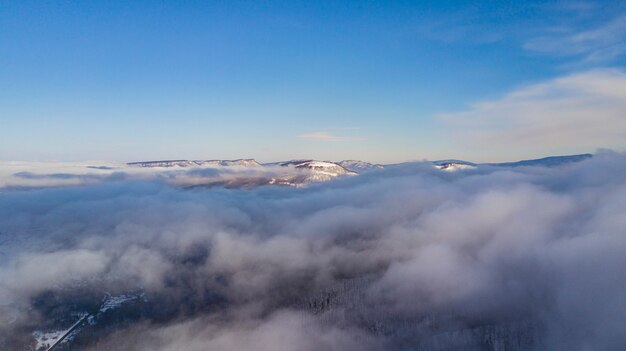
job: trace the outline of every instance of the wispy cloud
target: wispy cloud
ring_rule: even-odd
[[[451,128],[462,144],[480,147],[487,153],[513,153],[517,150],[566,150],[626,147],[626,72],[614,69],[605,69],[573,74],[515,90],[497,100],[481,102],[474,105],[468,111],[438,115]]]
[[[364,139],[360,137],[350,136],[345,136],[337,135],[327,131],[316,131],[318,132],[313,132],[297,135],[298,138],[315,141],[325,141],[329,142],[344,141],[358,141]]]
[[[579,57],[582,63],[600,63],[612,60],[626,54],[626,15],[621,15],[590,28],[581,29],[570,26],[566,27],[562,27],[558,30],[554,30],[550,33],[529,39],[523,46],[527,50],[550,55],[561,56],[572,56]]]

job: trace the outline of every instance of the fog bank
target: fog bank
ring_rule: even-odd
[[[232,189],[179,188],[155,179],[116,179],[78,186],[0,193],[0,317],[0,347],[28,349],[32,331],[65,323],[77,313],[97,310],[104,294],[144,293],[145,300],[108,319],[105,315],[74,338],[80,349],[99,350],[398,350],[498,349],[575,350],[618,350],[626,344],[626,199],[626,155],[604,151],[587,160],[558,167],[485,167],[445,173],[425,163],[403,164],[377,172],[302,188],[262,187],[250,190]]]

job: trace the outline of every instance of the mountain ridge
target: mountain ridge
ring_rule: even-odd
[[[382,169],[400,164],[378,164],[360,160],[324,161],[312,159],[301,159],[264,163],[260,163],[252,158],[240,158],[242,159],[222,160],[217,159],[211,160],[187,160],[183,159],[173,160],[164,160],[129,162],[125,164],[130,167],[153,168],[224,167],[249,167],[258,168],[287,167],[302,170],[306,169],[315,172],[326,175],[330,178],[340,175],[354,175]],[[498,167],[529,167],[536,166],[553,167],[569,163],[578,162],[593,157],[591,153],[584,154],[553,156],[509,162],[499,162],[477,163],[456,159],[448,159],[429,161],[436,168],[446,171],[456,171],[487,166]]]

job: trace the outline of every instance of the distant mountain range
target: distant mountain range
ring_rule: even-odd
[[[253,159],[237,159],[233,160],[169,160],[134,162],[128,163],[127,166],[135,168],[173,169],[192,170],[198,169],[198,176],[188,183],[181,181],[179,185],[196,187],[219,186],[230,188],[251,188],[266,185],[302,186],[313,183],[324,182],[332,180],[401,166],[410,163],[384,165],[371,163],[359,160],[345,160],[337,162],[314,160],[310,159],[285,161],[262,164]],[[434,167],[447,172],[452,172],[475,169],[483,167],[531,167],[535,166],[552,167],[584,160],[590,158],[591,154],[557,156],[513,162],[497,163],[476,163],[454,159],[431,161]]]
[[[0,192],[15,191],[37,188],[84,185],[123,180],[159,180],[178,187],[218,187],[248,189],[266,185],[302,187],[312,184],[365,174],[372,174],[386,170],[399,169],[425,169],[424,165],[430,164],[436,169],[447,172],[464,172],[476,169],[531,167],[556,167],[581,161],[591,158],[591,154],[554,156],[537,159],[498,163],[475,163],[456,159],[410,162],[395,164],[376,164],[359,160],[345,160],[336,162],[308,159],[295,160],[267,163],[260,163],[253,159],[215,160],[185,160],[185,159],[132,162],[125,164],[106,162],[69,162],[65,163],[51,162],[0,162]]]
[[[135,162],[127,163],[127,165],[137,167],[221,167],[225,166],[229,167],[231,166],[254,167],[261,167],[262,165],[253,159],[237,159],[235,160],[171,160],[153,161]]]
[[[511,167],[534,166],[552,167],[559,166],[565,164],[574,162],[578,162],[592,157],[592,154],[577,154],[579,155],[557,156],[553,156],[536,159],[524,160],[515,162],[493,163],[488,163],[484,165],[496,166],[501,167]]]
[[[321,161],[309,159],[303,160],[295,160],[267,163],[262,164],[253,159],[237,159],[233,160],[168,160],[135,162],[127,163],[128,166],[150,168],[191,167],[287,167],[302,170],[307,170],[333,177],[344,175],[353,175],[374,170],[380,170],[392,165],[375,164],[359,160],[345,160],[336,162],[328,161]],[[491,163],[476,163],[454,159],[431,161],[436,168],[447,171],[455,171],[465,169],[470,169],[483,166],[508,167],[527,167],[534,166],[553,167],[569,163],[581,161],[592,157],[592,154],[580,154],[578,155],[554,156],[513,162]]]
[[[590,154],[579,154],[577,155],[557,156],[553,156],[536,159],[524,160],[513,162],[491,163],[484,163],[478,164],[460,160],[447,160],[433,161],[433,164],[438,168],[447,171],[454,171],[464,169],[470,169],[482,166],[507,167],[531,167],[535,166],[546,167],[554,167],[570,163],[577,162],[590,158],[594,155]]]

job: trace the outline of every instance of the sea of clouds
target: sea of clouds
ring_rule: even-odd
[[[484,167],[456,172],[443,172],[426,163],[403,164],[375,172],[303,188],[265,186],[250,190],[211,188],[181,188],[160,180],[117,176],[63,186],[22,190],[13,178],[10,191],[0,192],[0,321],[0,338],[6,347],[16,347],[23,338],[54,316],[40,307],[42,299],[67,306],[78,298],[86,304],[101,299],[103,293],[144,292],[151,311],[110,329],[105,335],[83,345],[86,350],[445,350],[458,349],[623,350],[626,337],[626,155],[607,151],[586,160],[557,167]],[[21,174],[25,182],[44,181],[30,173]]]

